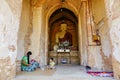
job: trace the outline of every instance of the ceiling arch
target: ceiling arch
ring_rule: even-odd
[[[64,20],[68,20],[75,24],[76,22],[77,24],[77,18],[73,12],[65,8],[61,8],[57,10],[50,16],[49,22],[51,25],[60,20],[63,21]]]

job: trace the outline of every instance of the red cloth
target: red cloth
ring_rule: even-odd
[[[97,76],[106,77],[113,77],[113,72],[96,72],[88,71],[87,73],[93,76]]]
[[[59,38],[60,44],[61,44],[66,41],[68,41],[70,45],[68,46],[72,46],[72,36],[70,32],[66,32],[66,33],[63,38]]]

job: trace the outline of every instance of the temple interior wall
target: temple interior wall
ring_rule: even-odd
[[[22,0],[17,1],[15,0],[10,0],[12,1],[6,0],[1,0],[0,11],[0,54],[1,52],[0,57],[0,80],[11,80],[15,77],[16,73],[16,60],[18,47],[17,46],[17,42],[18,38],[17,36],[19,28],[20,22],[21,11],[22,5]]]
[[[49,27],[48,22],[49,16],[52,14],[51,11],[55,12],[54,11],[60,7],[57,3],[56,5],[57,0],[51,2],[57,6],[52,7],[51,3],[44,0],[40,3],[38,4],[44,4],[42,5],[35,4],[38,6],[33,6],[29,0],[18,0],[1,0],[0,11],[0,54],[0,80],[7,80],[7,79],[11,80],[16,75],[16,58],[18,59],[17,60],[21,60],[22,56],[29,50],[32,51],[33,55],[32,54],[31,59],[33,58],[40,62],[43,66],[47,64],[49,37],[48,31]],[[64,7],[73,11],[78,18],[78,30],[78,39],[79,47],[80,61],[81,65],[89,65],[94,68],[109,70],[113,70],[114,72],[115,78],[120,79],[120,73],[119,75],[120,67],[120,57],[119,53],[120,49],[120,36],[119,38],[120,32],[120,14],[119,16],[120,11],[119,9],[120,5],[120,1],[118,0],[109,0],[111,1],[105,0],[91,0],[91,8],[89,4],[89,7],[83,0],[83,5],[81,6],[81,10],[79,10],[79,6],[81,3],[81,1],[75,0],[77,2],[68,2],[68,4],[65,3],[63,7]],[[96,44],[92,42],[92,34],[96,34],[96,29],[98,29],[101,40],[101,45],[99,46],[91,46],[89,45],[94,45]],[[90,18],[92,18],[92,24],[91,22],[90,24]],[[91,23],[93,27],[91,30],[91,25]],[[89,13],[89,9],[91,13]],[[91,32],[93,29],[93,33]],[[77,4],[75,3],[78,2]]]
[[[104,0],[99,1],[93,0],[92,0],[91,4],[92,16],[90,16],[94,19],[91,21],[95,24],[93,26],[94,28],[99,30],[100,39],[101,43],[101,46],[97,47],[99,48],[95,47],[97,51],[98,52],[94,52],[92,56],[96,57],[96,63],[98,66],[102,66],[100,67],[107,70],[112,70],[112,64],[111,57],[112,59],[111,54],[112,54],[111,50],[112,46],[111,48],[110,36],[109,31],[110,31],[109,29],[107,17],[105,8],[105,4]],[[102,64],[97,64],[100,63]],[[92,50],[91,48],[90,50]]]

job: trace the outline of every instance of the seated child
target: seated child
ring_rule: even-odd
[[[54,58],[50,58],[48,69],[55,69],[55,63],[53,59]]]

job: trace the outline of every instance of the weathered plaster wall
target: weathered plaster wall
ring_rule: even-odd
[[[0,59],[0,64],[3,64],[1,65],[0,66],[0,80],[11,80],[15,77],[16,73],[16,64],[11,64],[11,60],[10,57],[7,57],[3,59]]]
[[[18,48],[17,54],[18,52],[17,56],[17,60],[21,60],[23,56],[26,52],[27,51],[29,50],[29,46],[31,45],[30,34],[33,32],[28,30],[32,29],[31,26],[32,25],[31,22],[32,21],[31,18],[32,15],[30,15],[31,11],[30,7],[31,9],[30,4],[30,0],[23,0],[22,9],[21,16],[20,20],[21,18],[20,23],[20,25],[18,35],[18,46],[17,44]]]
[[[120,1],[118,0],[108,0],[110,1],[106,0],[105,0],[105,4],[107,17],[109,27],[110,31],[110,36],[112,47],[111,45],[112,49],[112,64],[114,73],[114,77],[118,79],[120,79],[120,72],[119,74],[120,70],[120,53],[119,55],[120,49],[120,43],[119,45],[120,41],[120,35],[119,37],[120,33],[119,34],[120,30],[120,22],[119,24],[120,20],[120,8],[119,10],[120,5]]]
[[[103,63],[102,58],[100,54],[100,46],[88,46],[88,65],[92,67],[93,68],[101,70],[105,68],[103,68]]]
[[[101,1],[97,0],[91,0],[92,2],[91,1],[93,15],[95,23],[98,23],[101,19],[105,17],[106,16],[105,12],[106,14],[105,7],[104,0],[99,0]]]
[[[99,57],[96,58],[100,60],[97,62],[98,63],[100,61],[101,61],[101,64],[100,63],[99,66],[101,65],[101,69],[102,68],[108,70],[112,70],[112,66],[111,55],[111,45],[110,41],[109,32],[108,22],[106,16],[105,5],[104,0],[99,0],[101,1],[97,0],[92,0],[92,6],[91,4],[92,8],[92,12],[93,16],[92,14],[93,18],[94,26],[96,29],[99,29],[99,34],[101,38],[101,48],[100,46],[98,52],[97,50],[97,55],[96,54],[95,52],[94,54],[96,57],[98,54]]]
[[[112,26],[110,28],[110,32],[111,38],[113,49],[113,55],[116,59],[116,60],[120,62],[120,53],[119,55],[120,47],[120,35],[119,37],[120,33],[120,13],[119,15],[120,11],[118,8],[120,7],[120,1],[118,0],[115,1],[113,1],[111,2],[112,6],[111,4],[112,10]]]
[[[0,54],[1,52],[0,57],[0,80],[10,80],[15,76],[16,68],[16,62],[15,64],[17,53],[17,34],[19,27],[20,16],[22,3],[22,0],[17,1],[15,0],[1,0],[0,9]]]
[[[80,28],[79,33],[79,40],[81,44],[79,45],[79,49],[81,53],[80,58],[81,56],[81,65],[85,65],[84,66],[88,65],[94,68],[102,69],[101,68],[103,67],[102,63],[102,59],[100,53],[100,48],[99,46],[95,46],[95,44],[96,43],[92,42],[92,36],[94,31],[93,30],[91,21],[91,10],[89,6],[90,6],[87,1],[83,1],[80,9],[80,21],[79,30]],[[81,24],[81,28],[80,26]],[[81,34],[80,32],[81,30]]]
[[[107,5],[110,7],[107,9],[111,11],[111,14],[112,18],[110,20],[110,34],[112,46],[113,60],[113,64],[112,62],[113,66],[113,69],[115,77],[115,78],[120,79],[120,8],[119,10],[120,6],[120,1],[118,0],[112,0],[109,2],[107,2],[111,4]]]
[[[82,5],[80,11],[80,19],[81,23],[80,21],[81,25],[80,23],[81,27],[81,36],[79,31],[79,36],[81,44],[79,47],[81,52],[81,64],[85,66],[86,65],[88,65],[94,68],[99,68],[100,70],[103,65],[102,64],[102,59],[100,55],[100,47],[94,45],[96,44],[92,42],[92,37],[94,30],[93,32],[91,17],[91,9],[89,3],[87,1],[83,1],[82,3],[81,1]]]
[[[112,61],[113,59],[112,63],[113,61],[112,65],[113,63],[113,67],[114,77],[119,80],[120,78],[120,72],[119,74],[120,70],[120,62],[117,60],[116,59],[113,55]]]

